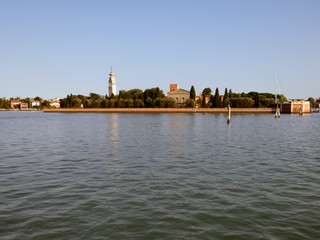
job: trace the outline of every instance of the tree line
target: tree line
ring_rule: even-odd
[[[229,91],[226,87],[223,97],[219,92],[219,90],[217,87],[214,95],[211,95],[212,91],[210,88],[205,88],[202,92],[203,99],[198,99],[197,104],[204,108],[223,108],[229,106],[235,108],[266,108],[275,107],[275,95],[270,93],[261,93],[255,92],[243,93],[245,92],[239,93],[233,93],[231,89]],[[287,101],[286,97],[281,94],[277,94],[278,101]],[[204,101],[209,94],[210,98],[208,102]]]
[[[86,108],[167,108],[184,107],[191,108],[197,105],[202,108],[223,108],[229,106],[229,105],[234,108],[264,108],[275,107],[275,95],[270,93],[260,93],[256,92],[242,93],[234,93],[226,88],[223,96],[219,94],[219,90],[217,87],[214,95],[212,95],[212,90],[209,88],[205,88],[202,92],[202,98],[198,98],[196,102],[196,92],[194,86],[191,86],[189,99],[187,99],[184,106],[178,105],[174,99],[168,99],[164,97],[163,91],[157,87],[155,88],[147,89],[143,91],[139,89],[123,90],[119,91],[119,95],[110,97],[92,93],[89,96],[69,94],[66,98],[60,100],[61,106],[63,108],[77,108],[81,107]],[[286,101],[285,96],[277,94],[278,101]],[[206,96],[209,96],[209,101],[207,102],[204,100]]]
[[[165,98],[163,91],[159,89],[159,87],[147,89],[143,91],[139,89],[123,90],[119,91],[119,95],[115,96],[105,96],[94,93],[90,93],[89,96],[68,94],[66,98],[60,99],[60,107],[63,108],[126,108],[167,108],[184,107],[191,108],[196,106],[203,108],[223,108],[229,105],[234,108],[266,108],[275,107],[275,95],[271,93],[260,93],[252,91],[248,93],[233,93],[231,89],[225,88],[224,95],[221,96],[217,87],[213,96],[210,88],[204,88],[201,94],[203,98],[197,98],[194,86],[191,86],[189,99],[186,100],[185,105],[178,105],[174,99]],[[31,100],[30,98],[19,99],[19,97],[7,99],[5,98],[0,98],[0,109],[10,109],[10,100],[18,99],[22,102],[27,102],[30,109],[31,107]],[[36,97],[32,99],[40,101],[41,105],[34,108],[40,108],[50,107],[50,102],[39,97]],[[315,99],[311,97],[307,99],[311,102],[311,107],[314,107],[315,102],[320,102],[320,98]],[[279,101],[287,101],[286,97],[282,94],[278,94],[277,97]],[[209,101],[205,102],[206,96],[209,97]]]
[[[81,107],[86,108],[172,108],[176,107],[176,102],[172,99],[166,99],[164,96],[163,91],[157,87],[155,88],[147,89],[143,91],[139,89],[123,90],[119,91],[119,95],[117,96],[112,95],[110,97],[92,93],[88,96],[80,95],[74,95],[70,94],[65,98],[60,100],[60,108],[77,108]]]

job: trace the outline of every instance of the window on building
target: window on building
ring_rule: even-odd
[[[182,98],[182,104],[184,104],[184,98]]]
[[[179,101],[178,103],[178,98],[176,98],[176,102],[178,105]]]

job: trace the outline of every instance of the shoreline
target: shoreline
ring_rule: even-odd
[[[228,113],[228,108],[199,108],[195,109],[191,108],[61,108],[57,109],[51,108],[42,109],[44,113]],[[275,108],[232,108],[230,113],[275,113]]]

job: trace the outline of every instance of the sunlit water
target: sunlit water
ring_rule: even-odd
[[[320,114],[304,115],[282,115],[279,121],[270,114],[233,114],[229,128],[224,114],[68,114],[33,112],[0,112],[0,239],[195,239],[320,239]]]

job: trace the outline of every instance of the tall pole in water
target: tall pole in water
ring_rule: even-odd
[[[275,118],[280,118],[280,109],[278,107],[277,91],[277,68],[275,65],[275,95],[276,111]]]
[[[277,68],[275,65],[275,102],[277,105]]]
[[[231,108],[229,104],[228,107],[228,117],[227,124],[230,124],[231,116]]]

